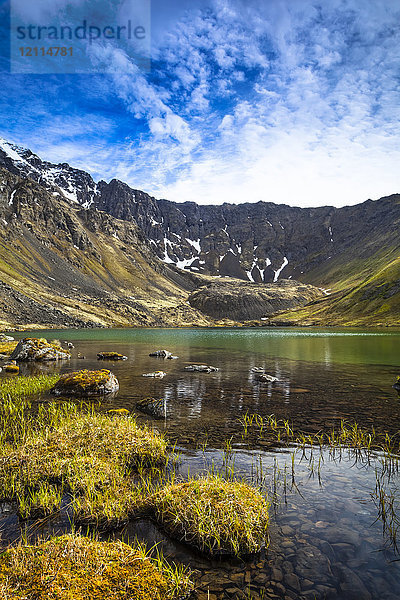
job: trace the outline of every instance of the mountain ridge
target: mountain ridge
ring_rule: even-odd
[[[333,294],[322,305],[330,308],[322,311],[316,322],[332,320],[331,311],[337,312],[334,322],[351,322],[351,307],[333,302],[333,298],[348,296],[376,273],[384,272],[387,265],[396,260],[400,253],[400,245],[396,236],[400,222],[400,195],[396,194],[374,201],[368,200],[360,204],[338,208],[327,206],[303,208],[266,202],[212,205],[198,205],[192,202],[177,203],[163,199],[159,200],[116,179],[95,182],[89,174],[66,163],[55,164],[43,161],[29,150],[13,145],[2,138],[0,142],[0,166],[22,179],[32,180],[47,190],[54,202],[62,200],[78,211],[98,211],[135,227],[149,262],[158,257],[179,289],[189,292],[202,284],[201,277],[227,277],[262,285],[289,279],[316,286]],[[312,322],[306,309],[300,309],[294,313],[295,322]],[[380,323],[378,306],[376,315],[367,317],[366,322]],[[394,289],[400,275],[395,269],[387,271],[394,280]],[[391,322],[399,317],[396,307]],[[12,190],[8,202],[14,199],[16,191]],[[72,241],[75,246],[86,243],[79,240]],[[384,284],[390,286],[392,279]],[[363,322],[362,316],[356,322]]]

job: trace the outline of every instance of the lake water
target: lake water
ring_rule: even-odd
[[[139,414],[139,421],[149,423],[165,433],[181,453],[180,472],[193,474],[211,468],[221,470],[233,468],[240,475],[263,486],[273,500],[271,511],[270,545],[267,551],[248,561],[215,562],[202,559],[183,546],[170,541],[152,523],[144,521],[128,525],[123,536],[137,535],[151,542],[160,541],[167,553],[198,570],[198,599],[241,598],[243,591],[255,598],[326,598],[348,600],[376,599],[391,600],[400,598],[400,556],[396,550],[395,537],[399,523],[396,509],[400,512],[397,462],[392,460],[389,469],[380,454],[367,458],[344,448],[339,451],[271,447],[261,438],[246,439],[239,419],[247,413],[288,419],[295,430],[310,432],[327,431],[344,420],[394,435],[400,431],[400,400],[392,386],[399,371],[400,330],[262,328],[258,329],[184,329],[76,330],[39,332],[42,337],[74,342],[73,359],[61,367],[61,371],[109,367],[120,380],[120,392],[116,397],[104,401],[99,409],[126,408]],[[163,399],[163,411],[159,419],[137,412],[136,402],[148,396]],[[111,350],[125,354],[129,360],[117,363],[98,363],[96,353]],[[279,381],[272,383],[259,383],[251,372],[252,367],[262,367]],[[379,515],[381,506],[375,493],[378,481],[389,511],[385,529]],[[185,372],[184,367],[193,363],[207,364],[220,368],[214,373]],[[3,539],[13,536],[15,517],[7,513],[3,517]],[[149,357],[149,352],[165,348],[178,357],[177,361]],[[59,366],[23,365],[21,373],[60,370]],[[144,378],[143,374],[159,370],[166,372],[164,379]],[[78,352],[85,356],[84,361],[77,358]],[[30,333],[15,335],[22,338]]]

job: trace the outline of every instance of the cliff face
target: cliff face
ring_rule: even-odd
[[[205,314],[216,319],[222,319],[227,316],[237,321],[263,320],[268,321],[270,316],[281,311],[292,309],[306,304],[322,297],[322,293],[315,287],[290,280],[283,280],[278,284],[252,284],[231,278],[224,278],[205,285],[194,291],[189,297],[190,304]]]
[[[183,270],[210,275],[230,276],[257,283],[276,281],[289,278],[319,285],[331,286],[348,279],[347,266],[356,259],[373,258],[383,244],[396,252],[397,245],[395,233],[400,213],[398,194],[374,202],[370,200],[356,206],[340,208],[326,207],[307,209],[274,204],[269,202],[213,205],[199,205],[188,202],[179,204],[165,200],[158,200],[117,180],[95,183],[89,174],[63,163],[56,165],[43,161],[27,149],[14,146],[3,140],[0,144],[0,164],[12,172],[35,180],[54,194],[58,193],[73,205],[99,209],[119,219],[137,224],[153,253],[167,264],[172,264]],[[353,263],[350,269],[353,277],[361,267]]]
[[[255,284],[274,283],[290,279],[332,290],[334,295],[324,301],[317,321],[350,322],[356,306],[363,307],[362,315],[357,315],[357,323],[377,323],[382,286],[390,290],[389,314],[397,306],[400,244],[397,233],[400,223],[400,196],[396,195],[340,209],[329,207],[306,209],[264,202],[211,206],[158,200],[117,180],[94,182],[90,175],[65,163],[56,165],[42,160],[30,151],[0,140],[0,163],[2,167],[1,214],[2,251],[9,274],[12,267],[6,252],[13,251],[15,260],[26,277],[34,281],[41,275],[40,285],[46,284],[52,293],[69,294],[83,275],[82,291],[95,290],[95,296],[102,299],[94,303],[102,317],[93,317],[93,310],[88,310],[91,322],[133,324],[172,324],[196,322],[209,323],[210,319],[193,310],[201,307],[209,315],[222,315],[220,310],[210,308],[211,296],[217,302],[220,292],[200,294],[190,308],[187,302],[189,292],[208,283],[203,277],[228,277],[252,284],[249,289],[256,293]],[[224,293],[232,293],[232,311],[238,298],[232,287],[226,286]],[[307,311],[296,313],[296,319],[311,319]],[[33,257],[51,252],[51,258],[35,261]],[[262,310],[253,302],[252,318]],[[277,303],[277,310],[295,308]],[[116,296],[111,303],[105,292]]]
[[[135,224],[119,220],[96,209],[84,209],[47,190],[30,179],[20,177],[4,169],[0,170],[0,323],[9,326],[29,325],[70,326],[101,326],[210,324],[211,321],[186,304],[187,295],[195,284],[159,261],[145,243],[143,234]]]

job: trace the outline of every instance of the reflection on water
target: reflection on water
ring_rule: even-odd
[[[183,546],[173,542],[151,521],[132,522],[121,535],[161,542],[166,553],[198,569],[198,598],[240,598],[245,590],[255,598],[366,600],[394,600],[400,598],[400,563],[395,550],[399,508],[398,468],[395,459],[386,463],[382,455],[366,458],[344,450],[340,453],[293,449],[264,450],[261,440],[248,447],[238,419],[247,412],[288,419],[295,429],[311,432],[329,429],[344,419],[393,434],[400,430],[400,402],[392,386],[396,378],[400,333],[392,330],[378,331],[265,329],[261,330],[118,330],[43,332],[46,337],[74,340],[73,359],[61,367],[63,371],[99,367],[96,352],[114,350],[129,356],[127,361],[108,365],[120,380],[120,393],[116,398],[105,400],[101,409],[124,407],[137,413],[136,402],[146,397],[161,398],[165,403],[165,418],[153,421],[149,415],[138,413],[139,421],[150,423],[162,430],[178,445],[181,453],[180,472],[184,475],[197,473],[210,468],[239,475],[264,487],[272,500],[269,550],[248,561],[215,562],[202,559]],[[0,516],[5,542],[17,533],[15,515],[5,512]],[[183,367],[192,363],[210,364],[219,368],[214,374],[185,372]],[[178,360],[171,361],[148,357],[151,351],[164,348],[179,356]],[[60,531],[69,525],[62,518],[44,523],[38,531]],[[279,381],[262,383],[251,372],[252,367],[262,367]],[[143,378],[141,374],[163,369],[167,374],[163,380]],[[226,439],[232,439],[232,451],[224,451]],[[25,365],[22,372],[36,371],[37,366]],[[39,368],[51,371],[60,367],[50,365]],[[77,359],[77,351],[86,356],[84,361]]]

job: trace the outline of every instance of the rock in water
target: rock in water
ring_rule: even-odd
[[[158,350],[149,354],[150,357],[169,358],[173,357],[172,356],[172,353],[166,350]]]
[[[397,379],[396,383],[392,386],[398,393],[400,397],[400,376],[398,376]]]
[[[12,361],[12,362],[4,364],[4,371],[10,373],[18,373],[19,371],[19,366],[15,364],[15,361]]]
[[[158,371],[154,372],[141,375],[144,377],[161,378],[165,377],[166,373],[161,371]]]
[[[49,342],[44,338],[23,338],[18,344],[12,353],[10,358],[17,361],[53,361],[70,359],[71,355],[69,351],[64,349],[59,345],[53,342]]]
[[[149,398],[145,398],[141,400],[136,403],[136,408],[142,412],[148,414],[153,417],[157,419],[163,418],[165,415],[165,402],[163,399],[159,399],[150,397]]]
[[[110,360],[114,361],[127,360],[127,356],[125,356],[119,353],[115,352],[101,352],[97,354],[97,359],[100,360]]]
[[[184,368],[185,371],[194,372],[204,372],[208,373],[213,372],[217,372],[219,369],[215,367],[207,365],[190,365],[185,367]]]
[[[62,375],[50,392],[56,395],[79,396],[89,397],[88,396],[104,395],[114,393],[119,390],[119,382],[113,373],[109,370],[103,369],[104,370],[94,371],[82,370],[77,372],[69,373]]]
[[[276,377],[269,375],[265,373],[256,373],[256,377],[259,381],[266,382],[275,382],[279,380]]]

